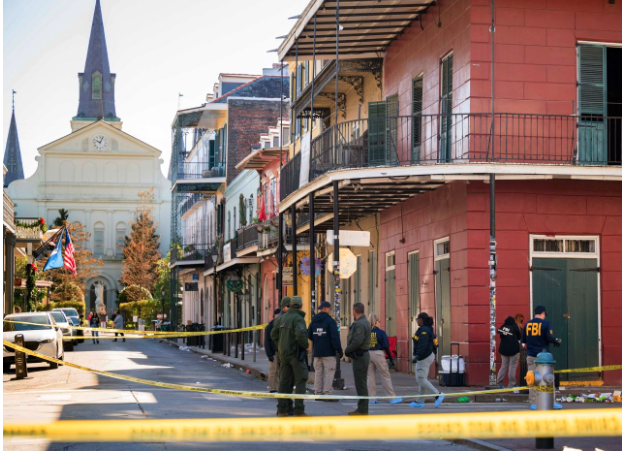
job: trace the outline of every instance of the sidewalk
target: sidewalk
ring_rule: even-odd
[[[268,374],[269,362],[262,347],[257,347],[256,356],[254,360],[252,345],[246,344],[244,361],[241,357],[241,347],[238,347],[238,359],[235,358],[235,346],[231,346],[231,357],[218,353],[211,353],[208,348],[194,347],[188,347],[183,344],[182,340],[178,339],[178,345],[181,349],[186,348],[192,352],[209,357],[224,364],[230,364],[261,379],[267,380]],[[397,395],[412,395],[417,393],[418,387],[414,375],[401,372],[391,371],[391,377],[394,389]],[[526,393],[515,394],[511,393],[499,393],[501,394],[479,395],[469,396],[469,402],[526,402],[528,397]],[[345,382],[345,388],[342,394],[347,395],[355,395],[353,373],[351,363],[341,361],[341,376]],[[437,379],[431,379],[431,383],[440,391],[447,393],[454,393],[483,390],[483,387],[440,387]],[[313,393],[314,372],[310,372],[307,387]],[[447,397],[444,402],[458,402],[458,397]],[[377,390],[379,396],[385,395],[384,391],[379,383]],[[432,402],[434,398],[430,398],[425,402]]]

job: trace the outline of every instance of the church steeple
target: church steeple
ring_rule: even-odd
[[[120,120],[116,115],[114,93],[116,74],[111,74],[109,63],[100,0],[96,1],[84,72],[79,74],[79,106],[77,115],[72,121],[91,122],[101,119],[110,122],[119,122]]]
[[[8,170],[4,177],[4,187],[6,188],[12,182],[20,179],[24,179],[23,165],[15,116],[15,105],[14,98],[16,91],[12,90],[13,100],[13,108],[10,126],[4,156],[4,164]]]

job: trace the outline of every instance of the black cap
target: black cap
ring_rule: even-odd
[[[278,308],[274,310],[273,314],[276,315],[280,314],[281,313],[281,309],[279,308]]]
[[[422,312],[417,316],[417,320],[418,319],[426,320],[429,316],[427,313],[423,312]]]
[[[322,301],[319,306],[319,310],[326,308],[332,308],[332,307],[330,303],[326,301]]]
[[[535,308],[535,312],[536,316],[538,314],[546,313],[546,309],[545,307],[540,305]]]

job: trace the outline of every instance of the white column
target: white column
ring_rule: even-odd
[[[115,253],[113,251],[114,233],[113,214],[114,210],[107,210],[107,219],[108,237],[107,239],[105,255],[111,256]]]

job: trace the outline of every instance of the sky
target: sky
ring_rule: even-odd
[[[309,0],[101,0],[103,17],[111,71],[117,74],[115,87],[117,116],[122,119],[124,131],[162,151],[163,173],[167,174],[170,157],[171,124],[179,105],[182,109],[204,104],[206,94],[212,91],[219,73],[261,74],[262,69],[278,62],[277,53],[266,53],[278,47],[282,41],[274,38],[288,34],[295,21],[287,18],[300,14]],[[3,0],[3,153],[6,144],[11,114],[11,90],[16,89],[15,109],[25,176],[35,173],[37,149],[71,132],[70,123],[78,108],[78,75],[84,68],[95,0]]]

